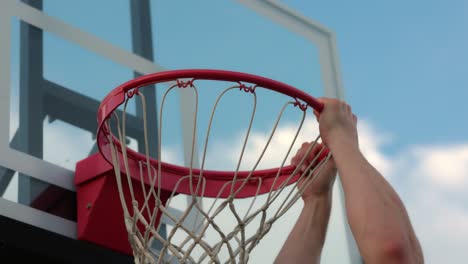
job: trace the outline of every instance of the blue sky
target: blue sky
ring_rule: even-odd
[[[358,115],[369,119],[377,126],[396,135],[395,147],[418,143],[457,143],[466,141],[468,133],[468,123],[466,119],[468,108],[466,101],[468,94],[466,74],[468,74],[468,53],[465,48],[468,43],[467,27],[468,23],[468,3],[462,0],[440,1],[400,1],[316,1],[312,2],[300,1],[284,1],[289,5],[306,15],[326,25],[336,33],[342,68],[342,73],[347,99],[353,106]]]
[[[467,87],[468,61],[468,2],[459,0],[447,1],[361,1],[357,2],[288,0],[282,2],[304,15],[326,26],[336,33],[339,56],[346,98],[360,119],[361,146],[367,157],[389,180],[405,201],[426,255],[427,263],[454,263],[468,256],[464,248],[468,243],[468,199],[465,191],[468,186],[468,124],[466,120],[468,91]],[[151,13],[156,61],[166,68],[220,68],[255,73],[283,81],[305,90],[315,96],[323,95],[320,76],[317,51],[310,42],[276,25],[234,2],[228,1],[195,2],[181,1],[153,1]],[[132,71],[46,32],[44,50],[46,58],[44,62],[45,77],[100,100],[110,89],[132,77]],[[44,9],[46,13],[103,39],[127,51],[131,51],[128,0],[113,1],[111,10],[108,1],[58,1],[44,0]],[[77,129],[54,124],[48,125],[46,134],[63,136],[63,141]],[[236,131],[230,130],[229,121],[221,129],[221,138],[237,137]],[[45,153],[62,153],[77,146],[54,146],[46,144],[52,148]],[[81,146],[91,147],[93,143],[90,134],[82,137]],[[14,69],[18,51],[13,50],[12,64]],[[17,72],[13,72],[13,90],[17,85]],[[259,121],[270,115],[260,112]],[[179,154],[172,154],[174,160],[181,160]],[[76,155],[70,160],[83,158]],[[51,160],[63,158],[50,156]],[[177,144],[176,136],[171,143]],[[273,98],[268,104],[276,103]],[[217,144],[223,148],[227,145]]]

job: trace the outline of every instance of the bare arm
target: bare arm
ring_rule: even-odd
[[[332,188],[336,174],[336,167],[334,161],[331,160],[324,165],[321,173],[317,177],[311,186],[310,186],[303,192],[302,197],[304,202],[304,206],[301,213],[275,261],[276,264],[285,263],[295,263],[299,264],[304,263],[320,263],[320,258],[324,243],[331,210],[332,198]],[[292,160],[291,164],[297,166],[311,144],[305,142],[296,155]],[[311,157],[308,160],[312,159],[323,146],[318,145],[313,149]]]
[[[345,198],[346,210],[351,229],[356,240],[361,254],[366,263],[423,263],[422,251],[412,227],[405,208],[397,194],[390,185],[382,176],[364,157],[359,149],[357,138],[356,119],[349,106],[336,100],[324,99],[325,107],[324,111],[318,116],[322,138],[333,154],[343,187]]]
[[[325,237],[330,214],[331,202],[331,195],[326,195],[305,201],[303,209],[296,223],[281,250],[275,262],[276,264],[285,263],[295,263],[299,264],[304,263],[319,263]]]

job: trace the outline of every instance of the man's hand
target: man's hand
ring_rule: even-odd
[[[358,145],[357,120],[356,116],[352,113],[351,108],[348,104],[337,99],[325,98],[318,98],[320,102],[324,103],[325,107],[321,113],[314,111],[315,114],[319,123],[319,128],[321,137],[326,146],[328,147],[333,151],[336,145],[346,144],[351,146],[354,148],[359,148]]]
[[[332,157],[323,165],[324,167],[319,171],[318,169],[312,177],[317,177],[306,189],[303,193],[302,197],[305,203],[309,199],[314,199],[318,196],[326,195],[330,194],[335,180],[337,171],[335,163]],[[323,144],[317,143],[312,149],[305,159],[301,167],[299,172],[302,173],[304,172],[311,162],[315,162],[311,168],[312,170],[322,158],[326,158],[322,155],[327,152],[321,148],[326,148]],[[312,143],[305,142],[297,152],[295,156],[291,159],[291,165],[298,166],[302,159],[304,158]],[[300,180],[298,184],[299,188],[304,184],[308,184],[309,180],[305,177]],[[319,154],[321,150],[321,157],[314,159]],[[317,175],[316,174],[317,172],[321,172]]]
[[[331,149],[336,145],[345,144],[352,146],[354,148],[359,149],[357,131],[357,118],[352,112],[350,106],[343,102],[336,99],[326,98],[317,99],[325,105],[324,110],[320,113],[314,110],[319,126],[320,134],[325,146]],[[319,175],[312,175],[312,177],[318,176],[311,185],[303,193],[302,197],[305,202],[308,198],[329,193],[335,180],[337,170],[334,159],[332,157],[324,166]],[[308,155],[300,169],[302,173],[310,163],[324,146],[321,144],[317,144]],[[306,142],[301,147],[291,161],[291,164],[297,166],[305,155],[311,144]],[[299,183],[300,187],[306,180],[304,177]],[[319,158],[316,163],[321,159]]]

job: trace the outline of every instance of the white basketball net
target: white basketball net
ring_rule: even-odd
[[[271,229],[273,223],[286,213],[301,196],[302,192],[314,181],[324,164],[330,157],[330,153],[325,159],[313,161],[306,164],[304,158],[291,175],[281,186],[262,195],[258,195],[263,179],[252,175],[256,170],[276,131],[284,111],[288,107],[301,106],[296,108],[304,113],[283,161],[276,165],[280,168],[274,180],[276,181],[283,167],[287,165],[294,144],[303,126],[307,112],[297,99],[293,99],[282,107],[263,150],[246,178],[237,177],[252,127],[257,101],[256,88],[240,84],[236,84],[223,90],[219,95],[212,109],[200,162],[201,175],[194,175],[192,171],[196,140],[192,140],[192,159],[190,163],[190,173],[179,180],[165,205],[161,200],[161,194],[165,191],[160,188],[162,166],[150,166],[149,147],[158,148],[158,165],[161,160],[162,123],[164,106],[166,97],[171,90],[179,88],[193,89],[195,102],[194,121],[198,113],[198,91],[193,82],[176,82],[165,92],[159,109],[158,146],[148,146],[147,120],[146,111],[143,111],[143,120],[146,161],[139,161],[140,175],[132,175],[143,179],[143,174],[149,175],[150,183],[145,185],[142,180],[138,182],[133,179],[128,164],[126,140],[126,116],[127,104],[131,97],[127,97],[121,117],[114,113],[113,123],[117,130],[117,136],[122,147],[120,160],[117,145],[111,144],[111,150],[114,168],[126,226],[136,263],[247,263],[251,252],[259,242]],[[206,189],[206,181],[203,175],[211,125],[220,99],[233,89],[240,89],[253,97],[253,110],[232,180],[225,182],[215,198],[203,198]],[[180,197],[188,197],[178,195],[178,186],[184,181],[190,181],[193,187],[184,211],[178,212],[171,210],[173,203],[181,203]],[[241,188],[234,188],[235,181],[243,186],[247,184],[257,184],[257,192],[250,198],[235,198]],[[298,173],[302,163],[308,166],[302,173],[298,181],[292,184],[291,178]],[[134,93],[141,98],[143,109],[147,109],[144,94],[135,89]],[[134,194],[138,191],[143,193],[144,199],[137,201]],[[307,152],[309,153],[320,139],[319,134]],[[219,196],[228,189],[230,194],[226,199]],[[193,127],[193,139],[196,139],[196,122]],[[162,221],[157,222],[157,214],[162,214]],[[126,171],[121,171],[122,160]],[[111,128],[111,120],[106,124]],[[110,134],[109,141],[113,142]]]

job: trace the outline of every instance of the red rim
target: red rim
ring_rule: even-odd
[[[98,110],[98,133],[97,142],[101,153],[106,160],[112,165],[112,161],[110,153],[110,148],[107,137],[106,121],[118,107],[124,103],[127,96],[132,97],[136,89],[144,86],[181,79],[204,80],[213,80],[237,82],[244,85],[245,88],[254,87],[260,87],[272,90],[296,99],[299,107],[304,110],[309,106],[321,113],[323,109],[323,104],[313,97],[306,93],[292,86],[270,79],[263,77],[245,73],[221,70],[199,69],[188,69],[186,70],[176,70],[160,72],[139,77],[122,84],[116,88],[105,97]],[[227,171],[203,170],[203,176],[208,179],[225,181],[231,180],[235,172]],[[186,175],[190,172],[189,168],[172,164],[161,162],[162,170],[172,175]],[[280,169],[279,167],[265,170],[257,170],[251,176],[266,178],[276,176]],[[127,148],[128,159],[146,161],[146,156]],[[292,166],[284,166],[281,170],[280,177],[289,176],[295,168]],[[241,178],[247,177],[251,172],[249,171],[239,171],[236,177]],[[150,162],[157,167],[158,161],[151,158]],[[196,169],[191,169],[195,175],[199,175],[200,170]],[[184,87],[191,84],[186,82],[180,82]],[[114,144],[120,146],[118,141],[114,136]]]

